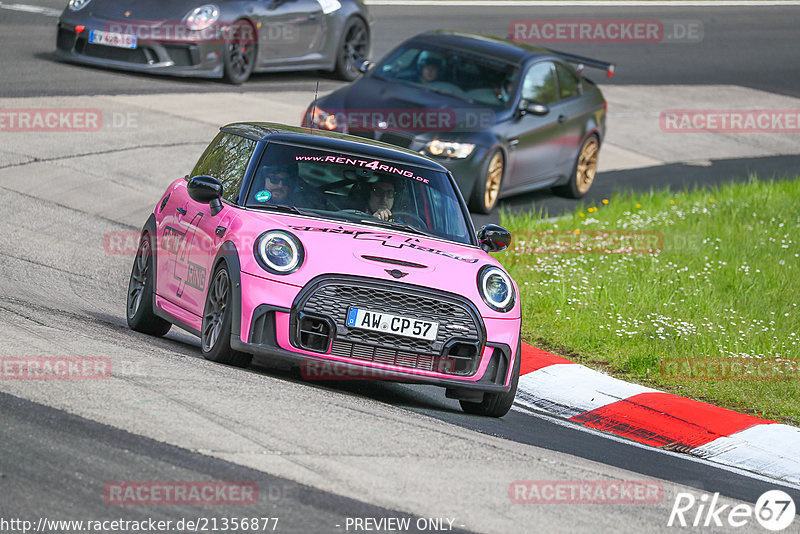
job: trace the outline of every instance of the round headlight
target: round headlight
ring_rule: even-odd
[[[193,30],[204,30],[219,19],[220,11],[216,5],[210,4],[193,9],[184,19],[188,29]]]
[[[89,4],[91,0],[70,0],[68,4],[68,9],[71,11],[78,11],[82,9]]]
[[[496,311],[505,312],[509,311],[513,307],[515,300],[514,289],[510,277],[503,271],[497,267],[493,266],[485,266],[479,271],[478,278],[478,283],[479,291],[484,301],[488,306]]]
[[[260,236],[256,242],[255,251],[255,256],[261,267],[275,274],[290,274],[300,268],[304,259],[304,250],[301,243],[295,236],[288,232],[276,230],[266,232]]]
[[[445,151],[445,147],[443,143],[437,139],[434,139],[428,143],[428,150],[432,155],[437,156],[441,155]]]

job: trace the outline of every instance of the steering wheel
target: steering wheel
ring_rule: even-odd
[[[406,211],[392,211],[392,218],[396,220],[400,219],[400,222],[413,226],[425,231],[429,231],[428,225],[417,215],[414,213]]]

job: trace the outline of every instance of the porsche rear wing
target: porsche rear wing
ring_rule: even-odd
[[[556,51],[557,50],[548,49],[548,51],[558,56],[575,65],[576,69],[582,74],[583,69],[586,67],[590,67],[605,70],[608,78],[611,78],[615,72],[615,64],[582,56]]]

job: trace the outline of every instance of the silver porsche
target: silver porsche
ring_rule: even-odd
[[[254,72],[306,70],[327,70],[348,81],[359,76],[358,66],[369,56],[371,16],[361,0],[215,0],[211,4],[200,0],[70,0],[58,21],[57,53],[61,58],[80,63],[134,71],[182,76],[222,78],[233,84],[242,84]]]

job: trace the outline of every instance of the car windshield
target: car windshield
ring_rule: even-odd
[[[435,92],[449,95],[465,101],[500,108],[506,108],[511,105],[513,88],[516,86],[519,70],[516,66],[495,59],[466,52],[462,50],[441,47],[424,43],[410,43],[395,50],[374,70],[374,76],[415,86]]]
[[[315,148],[270,142],[265,149],[251,181],[246,200],[246,207],[272,210],[370,225],[382,228],[395,228],[402,231],[441,238],[460,243],[471,244],[469,228],[461,203],[447,174],[441,172],[390,160],[355,154],[334,152]]]

